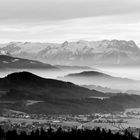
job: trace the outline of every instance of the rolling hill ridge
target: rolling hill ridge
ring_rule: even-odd
[[[0,78],[0,99],[1,111],[10,109],[29,113],[52,114],[89,114],[97,112],[108,112],[121,111],[127,108],[135,107],[139,107],[140,105],[140,96],[136,95],[118,94],[113,95],[109,96],[101,92],[99,92],[95,90],[90,90],[86,88],[78,86],[74,84],[69,82],[65,82],[57,80],[51,79],[45,79],[28,72],[17,72],[19,73],[14,73],[10,74],[4,78]],[[100,97],[107,96],[108,98],[101,100],[103,99],[99,99],[95,98],[98,96]],[[28,105],[29,100],[35,102],[37,102],[31,105]]]

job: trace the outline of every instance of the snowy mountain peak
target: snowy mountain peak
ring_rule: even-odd
[[[62,43],[62,47],[68,47],[69,42],[68,41],[64,41],[66,42]]]
[[[138,46],[136,45],[134,41],[130,40],[131,41],[120,40],[113,40],[92,41],[90,41],[80,40],[75,42],[71,42],[65,41],[65,42],[61,44],[51,43],[23,43],[19,42],[15,43],[10,43],[4,46],[5,47],[0,47],[0,50],[9,52],[14,56],[20,57],[23,58],[33,59],[48,63],[54,64],[65,65],[90,65],[88,66],[95,65],[140,65],[140,50]]]
[[[5,55],[10,56],[12,55],[8,52],[3,50],[0,50],[0,55]]]

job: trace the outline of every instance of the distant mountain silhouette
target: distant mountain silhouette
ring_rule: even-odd
[[[123,78],[111,76],[107,74],[101,72],[95,71],[85,71],[78,73],[74,73],[66,75],[63,77],[58,77],[58,79],[66,81],[72,82],[79,85],[94,85],[99,86],[106,87],[114,89],[124,90],[135,89],[139,89],[140,81],[130,79],[126,78]]]
[[[81,76],[86,77],[97,76],[110,77],[112,76],[96,71],[84,71],[80,73],[69,74],[68,76],[78,76],[76,77]]]
[[[94,85],[81,85],[81,86],[92,90],[93,89],[101,92],[108,93],[115,93],[113,94],[118,93],[121,92],[119,93],[123,92],[123,91],[115,89],[110,89],[112,88],[105,87]],[[126,93],[128,93],[127,90]]]
[[[0,55],[0,67],[3,68],[7,68],[22,69],[46,69],[57,70],[61,70],[55,66],[49,65],[51,64],[46,64],[41,62],[32,60],[19,58],[6,55]]]

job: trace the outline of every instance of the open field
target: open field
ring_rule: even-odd
[[[74,120],[74,116],[71,120],[65,119],[63,119],[67,117],[65,115],[64,118],[59,116],[55,118],[52,117],[52,119],[40,119],[22,118],[3,117],[0,117],[0,122],[4,122],[3,121],[12,123],[13,124],[20,124],[22,123],[31,124],[35,122],[42,124],[49,123],[53,125],[56,125],[64,127],[64,126],[69,127],[77,127],[78,129],[87,128],[91,129],[94,128],[99,127],[114,130],[126,129],[130,127],[133,128],[140,128],[140,113],[139,115],[140,109],[135,109],[136,108],[132,109],[128,109],[124,112],[116,115],[114,114],[98,114],[98,118],[97,119],[93,119],[89,121],[86,122],[78,121],[83,119],[84,120],[87,116],[89,117],[90,115],[77,116],[77,118],[80,120]]]

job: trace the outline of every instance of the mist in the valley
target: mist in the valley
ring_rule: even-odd
[[[17,69],[19,70],[15,69],[1,69],[0,72],[0,78],[2,78],[6,76],[11,73],[16,72],[18,72],[27,71],[39,76],[44,78],[48,78],[55,79],[60,76],[64,76],[71,73],[78,73],[84,71],[89,71],[86,69],[70,70],[60,70],[56,71],[58,70],[52,71],[54,70],[39,69]]]
[[[70,69],[64,70],[64,69],[56,71],[41,69],[18,69],[20,70],[14,69],[1,69],[0,72],[0,76],[1,78],[11,73],[19,71],[27,71],[37,75],[44,78],[49,78],[56,79],[60,80],[73,82],[74,84],[81,85],[86,85],[88,88],[89,84],[91,89],[92,85],[93,85],[93,89],[95,86],[100,86],[106,88],[114,89],[122,91],[133,90],[135,90],[140,91],[140,72],[139,74],[140,68],[138,67],[136,68],[132,67],[122,68],[104,67],[99,67],[95,69],[93,67],[93,72],[94,71],[96,70],[97,71],[106,74],[110,76],[116,77],[118,78],[113,78],[98,76],[94,76],[85,77],[87,76],[77,77],[67,77],[67,75],[71,74],[75,74],[80,73],[84,71],[92,71],[92,70],[84,69]],[[133,80],[128,80],[131,79]]]
[[[111,67],[101,67],[97,69],[101,70],[103,72],[113,76],[119,77],[132,79],[136,80],[140,80],[140,67],[121,67],[123,68],[119,67],[113,67],[115,68]]]

